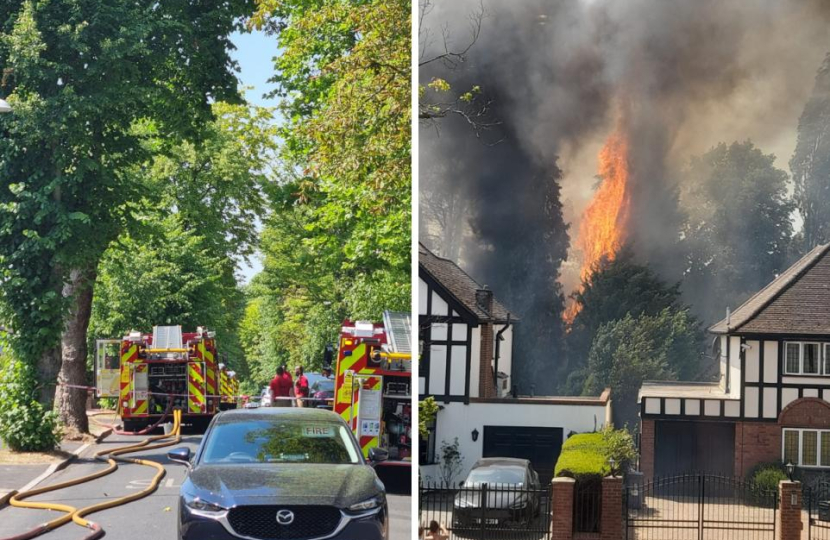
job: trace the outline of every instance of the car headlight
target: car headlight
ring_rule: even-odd
[[[510,508],[513,509],[519,509],[524,508],[528,505],[528,501],[526,498],[522,497],[515,500],[510,504]]]
[[[457,498],[455,501],[455,507],[462,508],[467,508],[474,507],[477,505],[476,504],[465,498]]]
[[[192,514],[210,518],[221,518],[227,511],[227,509],[219,505],[191,495],[185,494],[183,495],[185,504],[190,510]]]
[[[362,512],[375,509],[383,505],[385,498],[382,493],[362,501],[351,505],[347,508],[351,512]]]

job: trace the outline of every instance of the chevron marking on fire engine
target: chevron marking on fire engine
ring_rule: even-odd
[[[128,400],[131,389],[131,374],[129,369],[129,365],[137,356],[137,345],[132,344],[121,354],[120,385],[120,398],[122,402]]]
[[[365,344],[361,344],[354,348],[350,356],[343,357],[342,362],[341,360],[342,365],[341,372],[351,369],[362,357],[365,353],[366,348]]]
[[[206,364],[207,395],[216,395],[216,386],[214,374],[215,367],[214,366],[214,356],[210,349],[206,345],[204,341],[199,343],[199,347],[202,353],[202,357],[206,363]]]
[[[188,363],[188,391],[189,389],[188,407],[189,411],[196,413],[202,412],[202,406],[204,403],[204,394],[199,386],[204,382],[201,372],[201,366],[197,363]]]

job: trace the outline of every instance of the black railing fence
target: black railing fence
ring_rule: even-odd
[[[807,518],[807,538],[811,540],[830,540],[830,480],[824,475],[821,475],[805,481],[803,491],[803,508]]]
[[[601,513],[602,505],[602,478],[594,479],[581,479],[577,480],[574,486],[573,517],[573,532],[578,533],[595,533],[600,532]]]
[[[452,539],[500,540],[550,540],[551,520],[551,487],[536,489],[525,486],[498,484],[482,484],[455,486],[439,483],[421,484],[419,491],[419,527],[428,528],[433,521],[447,528]]]
[[[738,479],[706,474],[687,474],[663,478],[656,478],[651,481],[627,487],[624,494],[626,540],[774,540],[778,502],[778,491],[762,489],[754,484]]]

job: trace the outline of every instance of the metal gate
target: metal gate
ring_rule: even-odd
[[[432,521],[447,529],[452,539],[497,540],[551,540],[552,488],[550,484],[537,490],[515,485],[492,485],[484,484],[462,487],[454,487],[443,484],[420,485],[419,492],[419,526],[428,529]]]
[[[808,487],[804,489],[803,498],[804,504],[804,508],[807,512],[807,522],[808,540],[830,540],[830,481],[822,477],[820,477]]]
[[[775,536],[778,495],[777,490],[765,490],[743,480],[721,476],[701,474],[687,474],[655,479],[640,485],[628,486],[625,491],[626,540],[774,540]]]

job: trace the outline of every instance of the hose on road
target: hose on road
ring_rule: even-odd
[[[28,540],[34,538],[72,521],[93,531],[83,540],[91,540],[103,537],[106,532],[96,523],[83,518],[87,515],[105,509],[129,503],[147,496],[154,492],[165,473],[164,466],[154,461],[135,458],[120,457],[126,454],[171,446],[181,441],[181,410],[174,410],[174,425],[171,433],[149,437],[138,443],[112,449],[104,449],[94,454],[95,459],[105,461],[109,466],[105,469],[81,477],[56,484],[19,493],[10,499],[10,504],[14,507],[61,511],[63,515],[21,534],[0,540]],[[57,503],[24,501],[30,497],[82,484],[110,474],[118,469],[118,462],[132,463],[156,468],[156,473],[148,487],[137,493],[78,509],[74,507]],[[156,444],[149,444],[157,441],[163,441]]]
[[[97,425],[103,427],[110,429],[116,434],[121,435],[145,435],[151,432],[168,418],[173,406],[173,402],[171,398],[164,412],[160,418],[154,423],[138,431],[132,432],[121,429],[116,425],[107,424],[99,422],[95,419],[95,416],[110,414],[110,411],[105,411],[94,413],[89,415],[90,420]],[[121,408],[120,400],[115,412],[116,417],[120,414]]]

